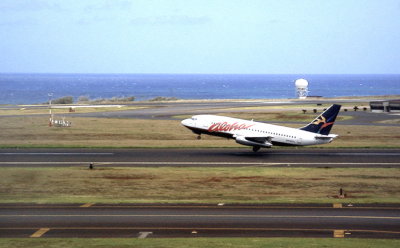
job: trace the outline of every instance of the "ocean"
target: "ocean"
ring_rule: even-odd
[[[400,95],[400,75],[237,75],[175,74],[0,74],[0,104],[34,104],[47,102],[49,98],[48,94],[53,93],[53,100],[65,96],[72,96],[76,101],[81,95],[93,99],[134,96],[138,100],[148,100],[159,96],[164,97],[175,97],[179,99],[274,99],[295,98],[295,91],[294,80],[301,78],[308,80],[309,95],[328,97],[355,96],[391,95]]]

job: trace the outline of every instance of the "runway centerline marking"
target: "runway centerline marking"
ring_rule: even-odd
[[[355,153],[347,152],[331,152],[333,153],[327,152],[314,153],[308,152],[310,153],[271,153],[271,155],[305,155],[324,156],[328,155],[331,156],[400,156],[400,153],[393,152],[383,153],[376,153],[378,152],[373,153],[369,153],[353,152]]]
[[[10,156],[11,155],[30,155],[37,156],[44,155],[49,156],[47,155],[62,156],[67,156],[72,155],[77,156],[96,155],[104,156],[107,155],[114,155],[114,153],[79,153],[75,152],[67,153],[69,152],[58,153],[54,152],[38,153],[30,152],[32,153],[16,153],[18,152],[13,153],[9,152],[4,152],[6,153],[0,153],[0,155]]]
[[[131,215],[127,214],[123,215],[108,215],[92,214],[94,215],[76,214],[55,215],[47,214],[40,215],[0,215],[0,218],[11,217],[16,218],[39,217],[144,217],[148,218],[153,217],[196,217],[200,218],[201,217],[224,218],[334,218],[357,219],[385,219],[400,220],[400,217],[394,216],[351,216],[329,215],[325,215],[327,216],[321,215],[310,216],[304,215],[219,215],[215,214],[197,215],[137,215],[133,214]]]
[[[181,205],[171,205],[167,206],[163,205],[149,205],[145,206],[137,205],[95,205],[96,203],[91,208],[129,209],[129,208],[134,209],[152,208],[155,209],[161,208],[172,209],[176,208],[181,209],[237,209],[300,209],[331,209],[333,206],[287,206],[283,205],[271,206],[255,206],[245,205],[241,206],[227,205],[222,206],[212,205],[187,205],[189,206]],[[40,205],[32,205],[10,206],[5,206],[0,204],[0,209],[27,209],[25,208],[33,209],[57,209],[64,208],[73,209],[78,208],[82,205],[58,205],[54,206]],[[389,210],[399,210],[400,207],[385,207],[381,206],[377,207],[369,206],[353,206],[349,207],[344,205],[343,208],[350,209],[366,209]]]
[[[327,155],[332,156],[400,156],[400,153],[393,152],[381,153],[373,152],[375,153],[365,153],[357,152],[353,153],[349,152],[331,152],[333,153],[328,152],[314,153],[310,152],[300,153],[282,153],[278,152],[276,153],[272,153],[268,155],[304,155],[323,156]],[[100,156],[109,155],[115,155],[115,153],[109,152],[0,152],[0,156],[3,155],[7,156],[12,155],[32,155],[36,156],[45,155],[63,156],[70,155],[76,155],[80,156],[91,155],[102,155]]]
[[[51,229],[49,228],[41,228],[29,237],[34,238],[39,238]]]
[[[400,165],[400,162],[375,162],[371,163],[349,162],[266,162],[211,162],[173,162],[167,161],[163,162],[157,161],[153,162],[145,161],[141,162],[137,161],[127,162],[111,162],[91,161],[98,166],[105,165],[254,165],[263,166],[286,165]],[[22,164],[29,165],[83,165],[88,163],[87,161],[81,162],[55,162],[57,161],[49,162],[46,161],[42,162],[26,162],[22,161],[18,162],[10,161],[11,162],[2,161],[0,164],[7,165],[18,165]]]

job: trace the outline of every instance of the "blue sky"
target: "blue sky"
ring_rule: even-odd
[[[47,73],[247,73],[276,74],[285,73],[348,74],[400,73],[400,1],[388,0],[270,0],[158,0],[0,0],[0,72]]]

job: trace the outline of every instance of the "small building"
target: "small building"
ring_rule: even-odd
[[[370,108],[372,112],[400,112],[400,100],[388,100],[386,101],[371,101],[370,104]]]
[[[394,101],[390,101],[389,104],[390,112],[400,112],[400,100],[392,100]]]

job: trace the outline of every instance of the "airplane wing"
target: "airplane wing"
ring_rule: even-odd
[[[245,136],[246,139],[254,142],[261,143],[271,143],[271,138],[273,137],[253,137]]]
[[[234,137],[237,143],[244,145],[251,146],[256,146],[269,148],[273,146],[272,145],[271,141],[272,137],[270,136],[257,136],[248,135],[244,136],[238,136]]]

